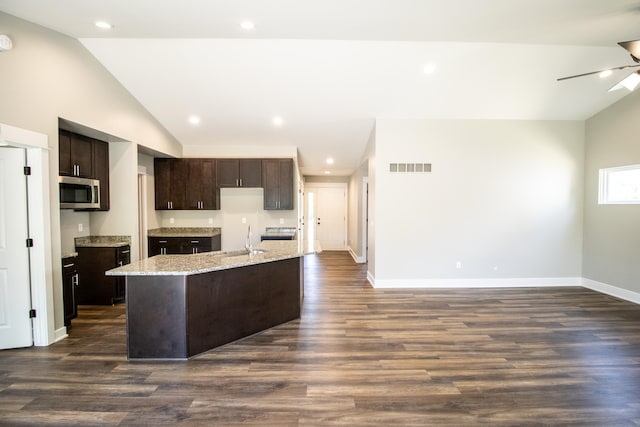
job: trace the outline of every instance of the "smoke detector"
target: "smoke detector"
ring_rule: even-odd
[[[0,35],[0,52],[5,51],[12,49],[13,46],[12,41],[7,35],[1,34]]]

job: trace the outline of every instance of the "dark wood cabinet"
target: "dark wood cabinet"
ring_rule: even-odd
[[[107,211],[110,207],[109,157],[109,143],[98,140],[61,129],[59,132],[59,175],[64,176],[73,176],[100,180],[100,207],[97,209],[87,209],[92,211],[94,210]]]
[[[219,197],[219,189],[216,182],[217,175],[216,172],[216,159],[183,159],[187,164],[187,168],[188,178],[186,182],[186,209],[195,210],[216,210],[220,208]]]
[[[77,305],[111,305],[125,300],[125,286],[124,277],[105,276],[105,271],[130,263],[130,245],[115,247],[78,247],[77,268],[79,275],[82,279],[76,289]]]
[[[219,251],[221,248],[221,235],[215,236],[185,237],[148,237],[148,256],[175,254],[190,254],[214,251]]]
[[[155,193],[155,210],[215,210],[219,209],[219,189],[216,183],[216,159],[169,159],[155,158],[154,163]]]
[[[185,194],[187,183],[187,165],[185,161],[181,159],[171,159],[155,158],[154,163],[155,195],[155,210],[178,210],[186,208],[186,194]]]
[[[217,164],[218,176],[218,188],[253,187],[262,187],[262,164],[261,159],[218,159]]]
[[[59,130],[59,175],[68,176],[73,176],[89,178],[94,178],[93,173],[93,142],[92,138],[70,132],[63,130]]]
[[[264,190],[264,210],[292,210],[294,206],[293,177],[293,159],[264,159],[262,162],[262,182]]]
[[[71,325],[71,320],[77,317],[77,310],[76,289],[79,284],[79,277],[76,265],[76,257],[66,257],[62,259],[63,298],[64,320],[64,325],[68,327]]]
[[[93,140],[93,178],[100,180],[100,206],[99,211],[106,211],[110,209],[109,186],[109,145],[105,142],[97,140]]]

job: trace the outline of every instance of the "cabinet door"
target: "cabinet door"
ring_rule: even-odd
[[[73,173],[74,176],[93,178],[93,142],[91,138],[71,133],[71,161],[74,168]]]
[[[188,166],[187,195],[186,209],[203,209],[212,210],[219,209],[219,190],[216,184],[216,163],[215,159],[184,159]]]
[[[284,159],[279,161],[279,198],[278,209],[283,210],[292,210],[294,207],[293,175],[293,159]]]
[[[217,159],[218,176],[218,188],[241,187],[262,187],[262,180],[261,159]]]
[[[69,176],[73,175],[73,167],[71,161],[71,135],[69,131],[59,130],[59,175],[65,176]]]
[[[261,159],[239,159],[239,171],[240,187],[262,187],[262,163]]]
[[[75,257],[62,258],[63,309],[64,311],[64,322],[65,326],[70,326],[72,319],[77,317],[77,305],[76,301],[75,288],[78,284],[78,276],[75,261]]]
[[[126,287],[126,278],[122,276],[117,276],[119,277],[115,277],[115,283],[114,296],[112,299],[112,303],[125,301]],[[124,246],[116,249],[116,265],[121,266],[130,264],[130,246]]]
[[[93,166],[94,178],[100,180],[100,208],[97,210],[104,211],[108,211],[110,206],[109,197],[109,148],[108,143],[94,139],[93,144]]]
[[[266,159],[262,161],[263,174],[264,204],[264,210],[289,210],[293,209],[293,161],[290,159]]]
[[[155,210],[185,209],[186,194],[185,196],[187,174],[186,169],[186,162],[179,159],[164,159],[156,158],[154,161],[155,202]]]
[[[217,184],[219,188],[239,187],[239,159],[217,159]]]

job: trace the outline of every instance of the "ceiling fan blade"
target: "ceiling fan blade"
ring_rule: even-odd
[[[618,44],[625,49],[630,52],[633,57],[637,59],[640,58],[640,40],[634,40],[636,41],[619,42]]]
[[[631,65],[627,65],[616,67],[609,68],[596,71],[589,72],[576,75],[569,76],[556,79],[558,80],[556,81],[560,81],[591,75],[598,74],[607,71],[612,71],[621,70],[629,68],[640,67],[640,64],[635,64]]]
[[[628,89],[629,91],[633,91],[640,83],[640,72],[637,71],[632,73],[619,82],[617,84],[610,88],[608,92],[615,91],[624,88]]]

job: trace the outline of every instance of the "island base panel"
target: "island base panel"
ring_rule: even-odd
[[[199,274],[182,276],[127,276],[127,314],[128,354],[130,359],[184,359],[300,317],[301,279],[302,257],[282,260]]]

